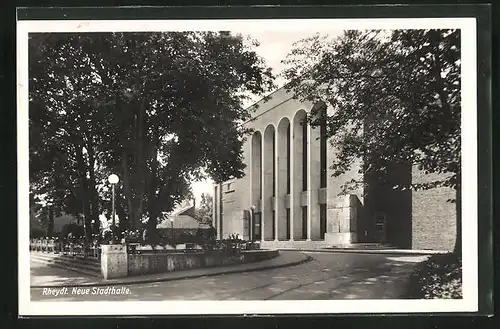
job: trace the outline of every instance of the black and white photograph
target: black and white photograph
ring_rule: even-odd
[[[18,122],[19,312],[26,315],[201,314],[284,313],[435,312],[476,311],[478,295],[477,250],[476,27],[474,18],[384,19],[298,19],[97,21],[17,21]]]

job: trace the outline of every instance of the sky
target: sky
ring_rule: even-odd
[[[248,35],[254,39],[259,40],[260,46],[254,49],[265,61],[267,65],[273,69],[275,75],[281,72],[284,68],[284,66],[281,62],[293,47],[293,43],[305,38],[315,35],[316,31],[308,31],[293,29],[295,30],[283,31],[259,31],[250,33],[240,32],[243,34]],[[193,194],[195,195],[198,205],[202,193],[209,194],[213,194],[213,183],[210,179],[205,181],[195,182],[192,183]],[[279,77],[275,82],[278,88],[282,87],[286,81]],[[328,35],[333,36],[338,35],[341,31],[328,31]],[[258,101],[259,97],[254,97],[251,102],[243,105],[249,106],[254,102]]]

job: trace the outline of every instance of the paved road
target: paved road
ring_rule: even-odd
[[[76,301],[89,300],[99,301],[136,300],[150,301],[167,300],[251,300],[360,299],[400,298],[409,274],[419,262],[425,260],[426,256],[394,256],[379,254],[331,253],[308,253],[314,260],[300,265],[284,268],[245,273],[231,274],[174,281],[127,285],[127,292],[120,286],[113,286],[122,294],[101,294],[91,287],[86,295],[77,295],[72,287],[68,287],[66,293],[55,297],[44,295],[43,288],[31,288],[32,300]]]

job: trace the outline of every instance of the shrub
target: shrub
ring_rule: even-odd
[[[406,298],[433,299],[458,299],[462,298],[462,262],[461,257],[453,253],[434,255],[420,264],[410,277],[407,294]]]
[[[141,241],[141,235],[140,230],[139,230],[132,231],[127,229],[123,231],[122,235],[126,242],[131,243],[140,243]]]

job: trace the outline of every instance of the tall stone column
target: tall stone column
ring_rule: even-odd
[[[333,173],[329,166],[337,157],[338,150],[337,146],[328,141],[327,144],[327,181],[327,224],[325,238],[326,245],[346,245],[357,242],[357,222],[361,205],[358,196],[358,191],[350,191],[348,195],[342,192],[342,185],[353,179],[360,179],[358,172],[360,163],[356,162],[352,166],[346,173],[338,177],[333,177]],[[328,106],[327,111],[328,115],[333,115],[333,109]],[[359,195],[361,198],[362,190],[359,190]]]
[[[337,246],[348,245],[357,242],[356,224],[358,215],[359,203],[357,196],[354,194],[348,194],[329,200],[327,214],[327,231],[325,235],[325,241],[327,245]]]
[[[320,172],[321,168],[320,161],[320,131],[319,127],[313,128],[309,126],[308,131],[308,161],[309,161],[307,174],[308,176],[308,207],[307,205],[308,215],[307,217],[308,221],[307,240],[320,240],[320,208],[318,200],[318,190],[320,186]]]
[[[287,149],[287,145],[290,136],[287,135],[288,129],[290,123],[287,118],[281,120],[278,126],[276,136],[276,169],[277,171],[276,176],[277,180],[276,185],[275,212],[276,210],[276,236],[278,240],[285,240],[287,234],[286,211],[285,200],[287,192],[287,182],[288,176],[287,169],[288,158]]]
[[[213,199],[214,201],[212,212],[212,223],[213,227],[217,230],[218,233],[218,209],[220,200],[218,192],[218,184],[214,184],[213,189],[214,195],[213,193],[214,197]]]

